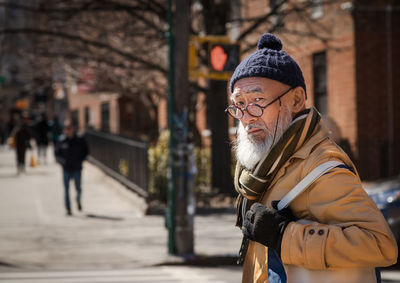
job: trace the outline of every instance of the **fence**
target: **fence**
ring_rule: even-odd
[[[90,148],[90,152],[89,161],[100,167],[104,171],[143,197],[147,198],[148,194],[148,156],[147,158],[148,145],[145,143],[101,132],[91,131],[92,130],[86,132],[86,138]]]

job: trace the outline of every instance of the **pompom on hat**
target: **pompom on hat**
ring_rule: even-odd
[[[260,38],[258,42],[258,50],[246,57],[236,68],[230,80],[230,91],[233,92],[234,84],[240,79],[248,77],[263,77],[278,81],[292,87],[293,88],[299,86],[303,88],[306,94],[306,88],[302,72],[297,62],[284,51],[282,49],[282,44],[279,38],[269,33],[265,33]]]

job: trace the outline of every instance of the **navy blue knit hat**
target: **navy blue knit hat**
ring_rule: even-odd
[[[292,87],[301,86],[306,93],[306,88],[302,72],[299,66],[295,60],[289,56],[286,52],[282,50],[282,44],[279,38],[269,33],[266,33],[261,36],[258,42],[258,50],[246,57],[236,68],[230,80],[230,91],[233,92],[234,83],[240,79],[247,77],[264,77],[281,82]]]

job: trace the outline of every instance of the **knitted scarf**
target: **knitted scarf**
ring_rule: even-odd
[[[260,161],[253,170],[248,170],[241,166],[238,161],[235,172],[234,185],[239,195],[236,201],[237,215],[236,225],[241,227],[242,223],[242,215],[241,211],[247,211],[253,203],[260,201],[264,193],[269,187],[280,169],[296,151],[300,149],[312,135],[320,120],[321,116],[315,108],[311,108],[306,110],[298,115],[292,122],[289,127],[278,141],[264,157]],[[242,207],[244,202],[246,207]],[[245,197],[246,201],[242,202]]]

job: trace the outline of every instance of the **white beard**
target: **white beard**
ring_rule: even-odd
[[[234,144],[234,148],[236,153],[236,158],[240,163],[244,167],[249,170],[252,170],[267,152],[269,152],[273,145],[280,139],[283,134],[289,127],[292,121],[291,113],[288,106],[282,108],[276,132],[274,139],[274,133],[276,125],[276,120],[272,122],[266,126],[259,124],[254,124],[246,126],[246,130],[240,122],[239,125],[237,138]],[[264,132],[266,136],[264,140],[257,140],[248,135],[247,131],[253,127],[261,128]]]

